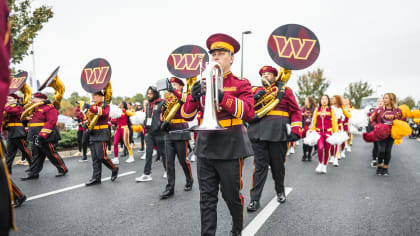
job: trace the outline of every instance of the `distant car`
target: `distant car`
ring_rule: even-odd
[[[60,115],[59,114],[57,123],[61,123],[65,125],[66,130],[74,130],[78,128],[77,122],[76,121],[72,119],[73,118],[68,116],[62,115]]]
[[[362,98],[361,102],[360,109],[363,109],[369,106],[370,107],[376,107],[377,105],[377,101],[379,97],[375,96],[369,96],[371,97],[366,97]]]

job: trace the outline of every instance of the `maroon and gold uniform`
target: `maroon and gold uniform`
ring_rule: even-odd
[[[89,107],[89,111],[100,116],[92,131],[89,131],[89,136],[90,148],[92,157],[93,165],[93,171],[92,180],[99,182],[101,182],[102,163],[109,169],[113,171],[113,175],[118,172],[118,169],[107,156],[106,147],[106,142],[109,140],[110,132],[108,128],[109,115],[110,109],[109,105],[103,106],[103,101]]]
[[[219,185],[221,186],[221,190],[223,197],[229,208],[233,223],[232,228],[232,235],[240,235],[243,227],[243,208],[244,204],[241,192],[242,186],[242,170],[244,158],[253,155],[252,147],[245,128],[243,122],[251,120],[255,114],[253,106],[253,98],[251,86],[248,80],[233,75],[229,68],[223,76],[223,91],[219,91],[222,97],[219,96],[221,109],[215,113],[220,124],[226,130],[211,132],[202,132],[198,133],[196,142],[195,153],[197,157],[197,175],[199,183],[200,195],[201,229],[201,235],[215,235],[217,224],[217,208]],[[218,52],[218,50],[228,52],[229,56],[239,51],[240,46],[238,42],[230,36],[223,34],[214,34],[207,39],[207,48],[217,57],[217,55],[226,59],[226,53]],[[212,104],[204,104],[205,99],[205,95],[200,96],[199,90],[201,89],[199,83],[195,83],[192,89],[192,94],[188,96],[186,101],[182,107],[181,114],[184,119],[193,120],[197,113],[200,111],[204,112],[204,106]]]
[[[18,104],[11,104],[5,106],[5,111],[7,118],[7,122],[3,125],[3,130],[7,129],[7,153],[6,158],[7,166],[10,174],[12,170],[12,165],[18,149],[20,150],[24,159],[26,159],[30,164],[32,160],[32,156],[30,152],[27,147],[25,139],[26,137],[26,132],[24,127],[20,119],[23,109],[22,105]]]
[[[288,87],[279,88],[278,93],[283,93],[283,96],[278,95],[279,103],[268,113],[256,122],[251,123],[248,129],[248,134],[251,141],[254,152],[254,168],[252,180],[252,186],[250,190],[251,200],[248,210],[251,211],[258,210],[259,202],[268,172],[268,167],[270,164],[272,174],[275,184],[275,189],[279,197],[279,201],[283,203],[285,200],[285,189],[284,185],[285,173],[285,169],[284,164],[288,147],[288,141],[295,141],[301,137],[302,115],[292,90]],[[277,70],[270,66],[264,66],[260,71],[260,76],[265,72],[271,72],[275,78],[277,75]],[[263,86],[254,89],[255,96],[265,90]],[[291,126],[291,134],[288,130],[289,125]],[[275,82],[269,86],[277,86]]]
[[[56,144],[61,138],[58,128],[56,125],[59,112],[48,100],[45,100],[43,105],[36,107],[33,115],[28,124],[29,129],[28,132],[28,140],[33,142],[32,149],[32,154],[33,158],[28,177],[21,179],[24,180],[34,178],[38,178],[39,174],[42,170],[45,158],[47,157],[50,161],[58,170],[58,176],[62,176],[69,171],[68,170],[63,160],[55,148]],[[48,97],[44,94],[35,92],[34,97],[45,99]]]

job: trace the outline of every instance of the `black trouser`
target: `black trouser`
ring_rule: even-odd
[[[375,143],[374,141],[374,145],[372,151],[372,160],[377,160],[378,156],[378,143],[380,143],[376,141]]]
[[[82,143],[83,157],[86,157],[87,155],[87,148],[89,141],[89,136],[87,131],[83,133],[82,138]]]
[[[24,195],[21,190],[17,187],[13,181],[11,181],[11,185],[13,193],[13,197],[15,200],[23,197]]]
[[[92,157],[93,171],[92,179],[99,180],[101,180],[102,164],[102,163],[108,168],[111,170],[115,170],[117,168],[107,156],[106,149],[106,142],[96,141],[94,142],[90,142],[90,148]]]
[[[129,128],[129,142],[130,144],[134,144],[133,131],[132,127],[130,125]]]
[[[263,189],[268,173],[268,166],[271,165],[271,171],[275,186],[276,193],[284,192],[284,188],[285,170],[284,164],[287,151],[287,142],[273,142],[261,141],[259,142],[252,142],[252,146],[254,151],[254,170],[252,178],[252,186],[250,192],[251,200],[259,201],[262,193]]]
[[[55,148],[55,144],[54,144],[50,142],[44,142],[41,142],[41,146],[32,145],[32,157],[33,157],[31,166],[30,167],[30,175],[36,175],[40,173],[43,167],[44,162],[46,157],[48,158],[53,165],[57,168],[58,172],[62,173],[63,172],[67,172],[68,170],[63,160],[60,156],[56,151]]]
[[[110,136],[109,134],[109,140],[108,138],[107,145],[108,151],[111,151],[111,147],[113,146],[113,138],[111,134],[112,134],[112,130],[110,125],[108,128],[109,132]]]
[[[144,150],[145,137],[143,132],[141,132],[139,133],[141,140],[141,150]]]
[[[79,152],[82,152],[83,144],[83,135],[84,131],[82,130],[78,130],[77,133],[77,138],[78,148]]]
[[[25,138],[21,137],[23,138],[8,138],[7,141],[7,149],[6,160],[8,169],[10,174],[12,173],[12,165],[18,149],[21,151],[23,159],[26,159],[31,165],[32,159],[32,155],[28,149],[25,140]]]
[[[389,137],[384,140],[378,142],[378,164],[382,164],[383,161],[384,165],[388,165],[391,159],[391,153],[394,140],[390,135]]]
[[[164,150],[165,146],[164,145],[164,140],[162,136],[155,136],[148,134],[147,133],[145,137],[146,145],[146,160],[144,168],[144,174],[146,175],[150,175],[152,163],[153,155],[154,144],[156,144],[158,151],[162,157],[162,163],[165,170],[166,170],[166,158]]]
[[[5,160],[3,160],[3,157],[0,157],[0,220],[0,235],[8,235],[9,229],[12,227],[13,223],[13,210],[11,206],[11,202],[10,191],[12,191],[9,187],[9,183],[10,177],[7,173]],[[2,145],[0,152],[4,150],[2,144],[1,147]],[[0,137],[0,142],[4,143],[3,142]]]
[[[186,177],[186,182],[192,182],[192,176],[191,167],[189,161],[186,159],[187,155],[187,150],[188,140],[180,140],[176,141],[170,140],[166,140],[165,143],[166,158],[167,166],[167,182],[166,189],[172,191],[174,190],[175,184],[175,154],[178,158],[178,160],[183,170]]]
[[[219,186],[220,184],[222,195],[229,209],[232,218],[233,226],[232,230],[239,232],[241,232],[243,227],[243,214],[244,204],[243,197],[240,192],[243,186],[241,178],[242,174],[243,158],[228,160],[223,160],[207,159],[203,157],[198,157],[197,164],[197,175],[199,183],[200,195],[201,230],[201,235],[215,235],[217,226],[217,209]]]
[[[311,155],[313,147],[309,145],[305,144],[303,144],[303,152],[305,157],[311,158]]]

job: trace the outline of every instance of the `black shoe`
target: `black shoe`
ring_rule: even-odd
[[[307,158],[306,155],[303,155],[302,157],[302,161],[306,161]]]
[[[85,183],[85,186],[90,186],[94,185],[101,184],[101,180],[91,179],[89,181]]]
[[[24,195],[20,198],[14,199],[14,202],[13,207],[16,208],[22,205],[23,203],[24,202],[25,202],[27,198],[26,195]]]
[[[116,169],[112,170],[111,181],[115,181],[117,179],[119,170],[119,167],[116,167]]]
[[[253,212],[257,211],[260,207],[260,205],[259,201],[253,200],[252,200],[247,207],[247,211],[249,212]]]
[[[160,199],[165,199],[170,197],[174,195],[174,191],[169,189],[167,189],[159,195],[160,197]]]
[[[377,176],[382,175],[382,167],[378,166],[376,170],[376,175],[379,175]]]
[[[35,175],[29,175],[20,179],[23,181],[24,181],[32,179],[38,179],[39,177],[39,175],[37,174]]]
[[[382,175],[385,176],[389,176],[388,168],[382,168]]]
[[[229,235],[230,236],[241,236],[241,232],[235,231],[231,231]]]
[[[87,156],[84,156],[83,158],[78,161],[81,162],[87,162],[88,160],[87,161]]]
[[[57,177],[61,177],[66,175],[68,171],[63,172],[65,171],[61,171],[55,176]]]
[[[286,197],[284,193],[285,192],[280,192],[282,193],[278,193],[277,196],[277,201],[280,203],[285,203],[286,201]]]
[[[308,153],[307,160],[308,161],[312,161],[312,160],[311,156],[313,155],[309,154]]]
[[[31,172],[31,169],[29,168],[25,170],[26,173]]]
[[[144,152],[143,151],[145,150],[143,146],[141,149],[140,147],[140,151]]]
[[[193,182],[194,182],[192,178],[189,182],[188,180],[186,184],[184,187],[184,191],[191,191],[193,186]]]

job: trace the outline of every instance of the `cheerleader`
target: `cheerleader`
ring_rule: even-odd
[[[301,109],[302,113],[302,126],[303,130],[302,134],[302,138],[306,138],[306,133],[309,129],[312,122],[312,120],[313,114],[316,108],[316,102],[313,98],[309,96],[305,98],[305,104],[303,108]],[[302,161],[311,161],[312,146],[303,143],[303,152]]]
[[[337,95],[335,95],[331,100],[332,107],[337,120],[338,127],[338,131],[340,131],[344,132],[344,122],[346,117],[350,118],[350,115],[343,109],[344,105],[341,96]],[[339,165],[338,160],[342,159],[340,158],[345,158],[345,151],[343,148],[342,144],[336,144],[331,147],[331,154],[332,160],[331,160],[334,167],[338,167]]]
[[[333,111],[330,104],[330,100],[328,95],[324,95],[320,98],[319,107],[315,111],[313,118],[311,130],[317,132],[320,136],[317,144],[318,150],[318,154],[319,164],[315,171],[318,173],[327,173],[327,167],[328,159],[330,151],[330,145],[327,141],[327,138],[333,134],[333,133],[338,132],[337,120]]]
[[[397,106],[397,101],[396,97],[394,93],[385,93],[383,97],[383,106],[376,109],[373,114],[371,118],[371,122],[372,128],[379,124],[384,124],[392,126],[394,120],[402,120],[402,114],[401,110]],[[390,134],[386,139],[377,142],[378,146],[378,154],[377,167],[376,174],[379,175],[388,176],[389,174],[388,168],[391,157],[391,153],[394,141]]]
[[[129,116],[135,115],[134,114],[134,113],[128,110],[127,107],[127,103],[123,101],[119,105],[119,106],[122,110],[122,112],[121,116],[117,119],[113,119],[113,123],[117,125],[115,134],[114,135],[114,159],[112,160],[113,164],[119,164],[118,153],[118,145],[121,137],[122,137],[124,144],[128,150],[129,154],[129,158],[125,162],[130,163],[134,162],[134,159],[131,146],[129,143],[129,133],[130,133],[128,125],[129,120]]]
[[[353,134],[350,134],[349,131],[349,117],[346,116],[345,118],[344,125],[344,129],[347,134],[348,134],[349,138],[346,142],[345,145],[345,149],[347,152],[351,152],[352,141],[353,139]],[[343,100],[344,104],[344,108],[350,115],[354,108],[350,99],[348,98],[346,98]]]

